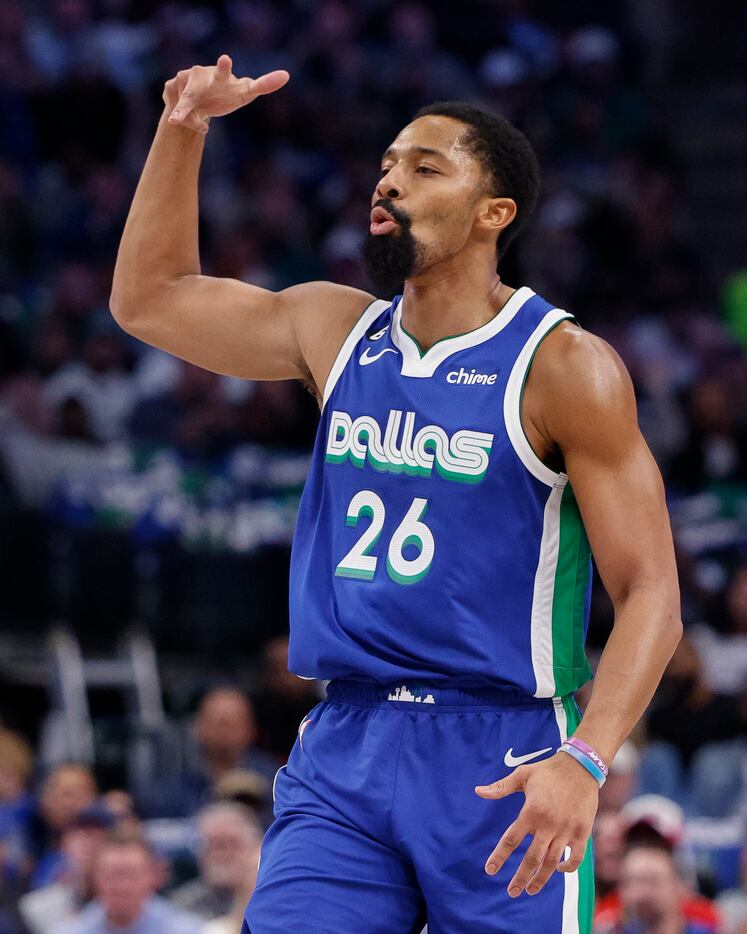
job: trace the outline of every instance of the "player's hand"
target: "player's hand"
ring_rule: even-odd
[[[247,77],[239,78],[232,74],[232,60],[227,54],[221,54],[215,66],[197,66],[178,72],[176,76],[165,83],[162,97],[170,114],[168,118],[169,124],[183,126],[202,134],[207,133],[210,117],[228,114],[251,102],[258,96],[271,93],[283,87],[290,78],[289,72],[282,70],[273,71],[255,79]]]
[[[488,859],[484,870],[489,874],[495,874],[529,833],[534,837],[508,888],[509,895],[514,898],[525,891],[532,896],[541,890],[554,871],[571,872],[578,868],[583,858],[598,805],[598,785],[594,778],[569,756],[559,752],[555,756],[537,763],[519,766],[507,777],[486,786],[477,786],[474,791],[483,798],[495,800],[517,792],[524,792],[525,802],[517,818],[507,829]],[[570,858],[562,862],[567,845],[571,850]]]

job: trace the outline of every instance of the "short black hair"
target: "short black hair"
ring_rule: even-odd
[[[502,116],[466,102],[450,101],[439,101],[419,109],[413,119],[428,116],[446,116],[464,123],[468,128],[463,141],[474,156],[482,163],[487,175],[490,195],[494,197],[511,197],[517,204],[517,213],[510,225],[502,230],[499,236],[498,252],[502,258],[509,245],[525,226],[534,209],[538,197],[540,175],[537,157],[531,144],[524,134]]]

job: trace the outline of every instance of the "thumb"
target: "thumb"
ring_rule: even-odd
[[[230,75],[232,68],[232,61],[229,55],[224,53],[218,57],[216,68],[218,77],[222,78],[226,78]]]
[[[499,799],[522,790],[526,780],[526,775],[520,766],[506,777],[489,784],[474,787],[476,794],[487,799]]]

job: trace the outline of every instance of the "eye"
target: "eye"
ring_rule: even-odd
[[[420,173],[424,173],[432,175],[438,174],[438,172],[432,168],[427,166],[419,166],[416,171]]]
[[[387,174],[387,173],[389,170],[389,168],[387,167],[382,167],[380,171],[380,173],[382,177]]]

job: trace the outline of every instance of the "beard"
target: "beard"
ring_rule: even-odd
[[[386,199],[380,199],[375,206],[383,206],[399,224],[398,228],[387,234],[374,235],[369,232],[362,246],[361,253],[366,272],[375,289],[376,294],[382,298],[390,299],[401,291],[404,281],[422,268],[422,261],[425,251],[423,245],[416,240],[411,231],[412,221],[410,217],[397,209]]]

